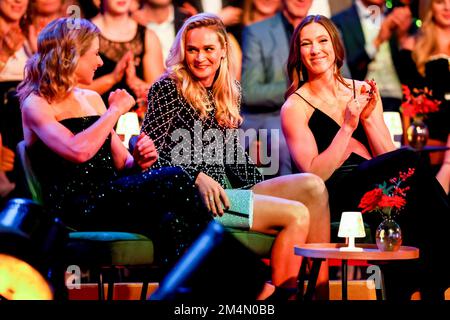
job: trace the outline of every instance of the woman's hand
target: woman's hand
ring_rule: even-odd
[[[129,64],[132,63],[133,57],[133,53],[129,50],[127,53],[123,55],[116,65],[112,73],[113,79],[114,79],[114,83],[117,83],[122,79]]]
[[[3,62],[3,66],[0,69],[3,69],[5,64],[12,55],[23,45],[25,38],[19,26],[14,26],[9,28],[8,32],[2,32],[0,29],[0,62]]]
[[[108,100],[110,108],[117,109],[120,114],[121,115],[129,111],[135,104],[135,100],[126,90],[122,89],[116,89],[116,90],[110,93]]]
[[[143,171],[149,168],[157,161],[158,157],[158,153],[155,146],[153,142],[145,133],[141,133],[138,138],[136,145],[133,151],[133,156],[135,163],[139,165],[139,166]]]
[[[142,100],[146,101],[147,100],[147,96],[150,85],[141,79],[136,75],[136,69],[134,64],[133,61],[130,61],[126,69],[126,82],[127,84],[131,89],[134,93],[138,100]]]
[[[376,86],[376,82],[373,80],[366,80],[366,83],[371,87],[368,90],[364,84],[361,88],[361,95],[368,95],[368,100],[360,115],[360,119],[364,121],[370,117],[377,104],[379,98],[379,94]]]
[[[347,104],[345,111],[344,117],[344,121],[342,126],[343,128],[347,128],[353,131],[357,128],[359,122],[359,118],[363,107],[367,101],[367,97],[363,97],[359,94],[356,98],[352,98]]]
[[[198,189],[204,203],[208,210],[208,211],[212,212],[215,217],[217,215],[222,216],[224,212],[223,210],[223,206],[228,209],[230,206],[229,200],[224,190],[220,184],[216,181],[207,175],[202,172],[200,172],[195,182],[195,185]]]

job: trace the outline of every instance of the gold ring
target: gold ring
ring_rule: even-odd
[[[214,201],[214,199],[213,195],[209,195],[209,199],[210,201]]]

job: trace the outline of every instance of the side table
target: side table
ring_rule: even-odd
[[[339,247],[345,247],[346,245],[342,243],[312,243],[293,247],[296,255],[306,258],[310,258],[312,262],[306,293],[304,295],[304,283],[306,279],[306,275],[307,259],[303,259],[301,267],[298,276],[298,300],[311,300],[314,292],[320,267],[323,260],[331,258],[341,260],[342,272],[342,300],[347,300],[347,266],[348,260],[367,260],[372,264],[378,264],[381,262],[388,262],[394,260],[402,260],[417,259],[419,256],[419,249],[414,247],[403,246],[397,251],[380,251],[375,244],[357,244],[357,247],[363,248],[363,251],[356,252],[348,251],[340,251]],[[385,296],[383,275],[381,273],[381,289],[377,289],[377,298],[385,301]]]

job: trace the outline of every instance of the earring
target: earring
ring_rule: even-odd
[[[299,80],[300,82],[304,82],[304,80],[302,66],[300,66],[299,75]]]

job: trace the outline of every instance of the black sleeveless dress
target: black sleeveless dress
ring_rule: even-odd
[[[39,140],[31,146],[29,151],[34,170],[42,186],[45,205],[63,220],[68,226],[78,230],[90,231],[97,230],[136,232],[150,236],[155,242],[156,254],[164,265],[173,263],[206,226],[212,218],[203,205],[191,178],[180,167],[164,167],[153,170],[122,175],[115,169],[111,153],[111,141],[109,137],[95,155],[88,161],[78,164],[64,159],[52,151]],[[81,132],[95,123],[100,116],[88,116],[86,117],[65,119],[60,122],[75,134]]]
[[[136,75],[142,80],[144,76],[143,58],[145,54],[145,42],[146,26],[138,25],[136,34],[131,41],[114,41],[106,38],[100,34],[99,38],[100,42],[99,47],[99,54],[104,64],[96,71],[94,78],[98,78],[113,72],[117,64],[120,60],[128,51],[132,51],[134,56],[134,63],[136,67]],[[107,92],[102,95],[102,98],[106,106],[109,106],[108,99],[110,93],[117,89],[124,89],[136,98],[135,94],[127,84],[125,74],[120,81],[116,84]]]
[[[353,152],[341,167],[337,169],[325,183],[328,189],[332,222],[339,222],[342,211],[360,211],[358,205],[363,195],[377,184],[397,176],[400,171],[404,172],[411,168],[415,168],[415,173],[408,181],[409,188],[406,198],[407,203],[404,209],[395,219],[401,227],[403,232],[403,245],[417,246],[420,250],[420,259],[413,261],[401,262],[388,265],[385,269],[385,276],[390,279],[386,284],[392,298],[409,299],[408,294],[420,287],[425,290],[423,296],[443,297],[443,289],[450,285],[450,278],[442,261],[442,253],[447,251],[448,238],[447,229],[450,224],[450,208],[445,192],[432,174],[429,166],[419,154],[407,148],[393,151],[367,160]],[[334,120],[299,95],[306,102],[314,109],[308,125],[316,140],[319,154],[328,148],[340,128]],[[373,236],[381,220],[381,215],[374,213],[366,213],[363,217],[365,223],[369,224]],[[360,122],[352,137],[364,144],[370,153],[368,139]]]

